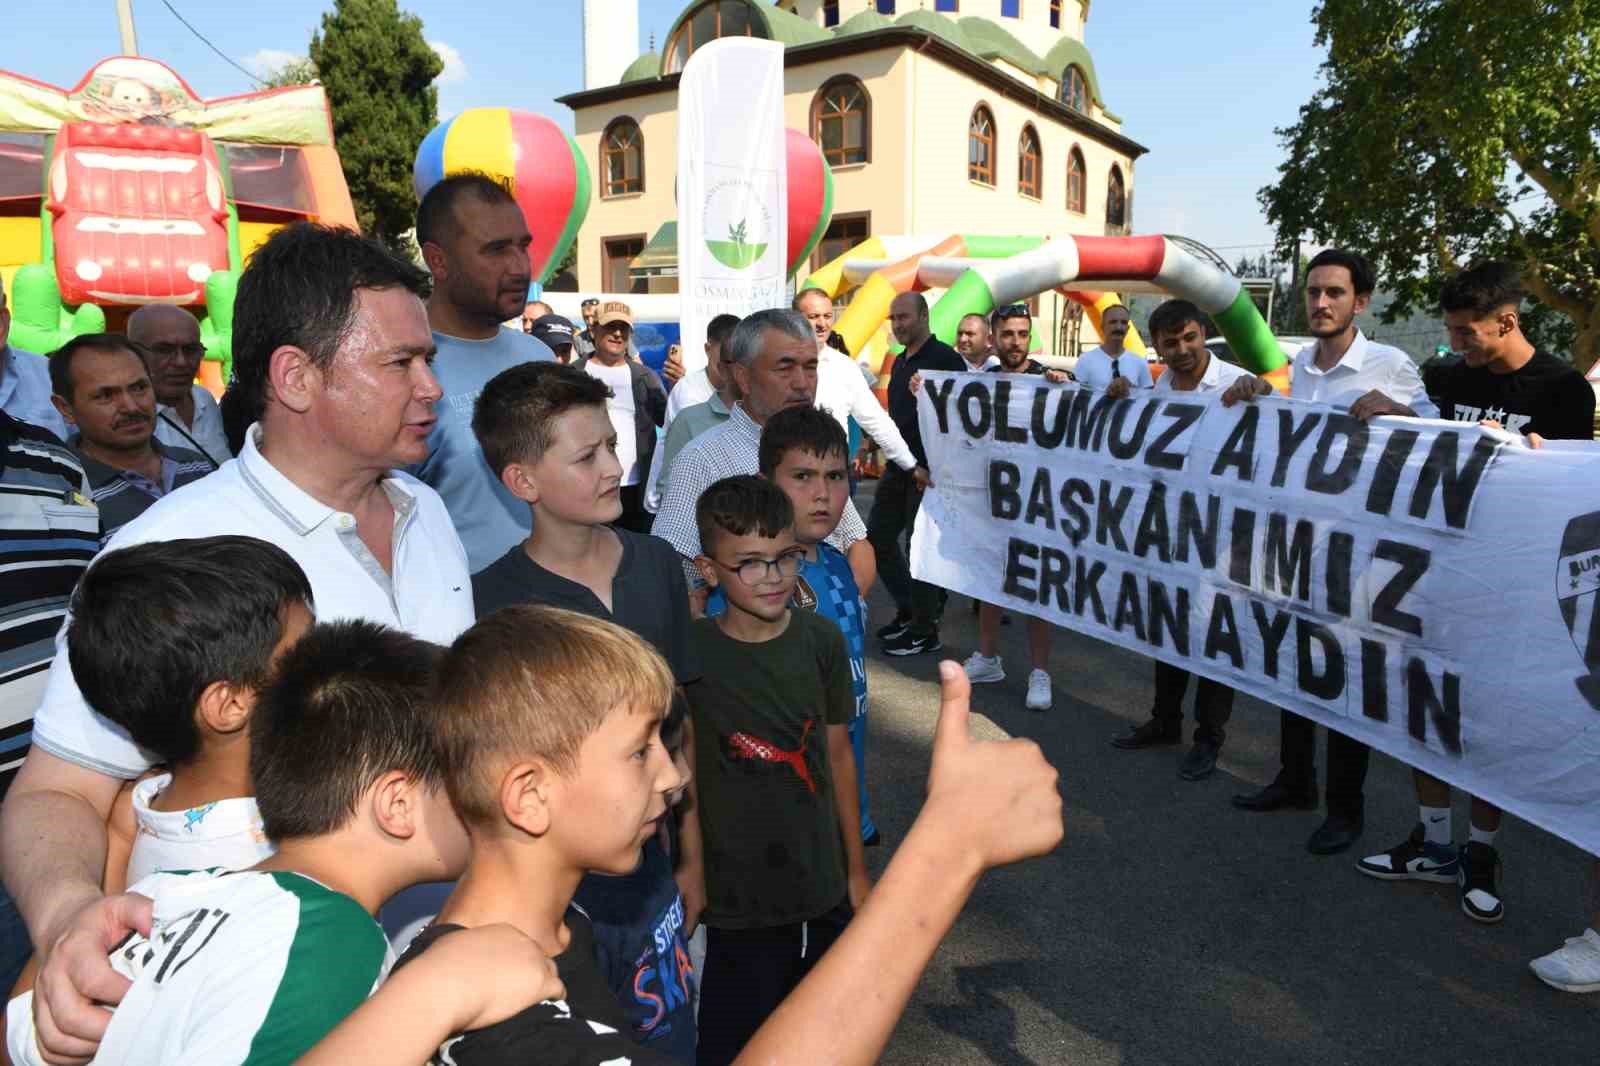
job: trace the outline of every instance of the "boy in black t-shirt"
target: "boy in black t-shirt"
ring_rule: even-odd
[[[693,683],[701,672],[690,638],[689,598],[679,555],[663,540],[610,525],[622,512],[617,437],[607,409],[608,386],[577,368],[553,363],[527,363],[500,373],[487,384],[477,401],[472,425],[486,459],[513,495],[527,501],[534,515],[529,538],[472,578],[479,619],[504,606],[528,603],[564,608],[621,625],[651,643],[668,662],[678,685]],[[675,857],[660,841],[650,841],[640,868],[625,878],[587,877],[575,896],[579,906],[592,903],[595,931],[612,989],[641,1043],[656,1044],[685,1063],[694,1061],[695,1031],[690,968],[685,940],[698,922],[698,904],[687,904],[673,873]],[[690,858],[691,900],[698,900],[697,832],[693,819],[687,819],[688,830],[673,843]]]
[[[694,623],[694,636],[706,672],[689,693],[698,815],[704,847],[707,944],[699,1017],[699,1066],[728,1064],[840,934],[871,888],[864,867],[854,758],[847,725],[855,712],[849,652],[838,626],[822,616],[788,607],[805,553],[795,537],[793,504],[781,488],[756,476],[726,478],[708,487],[696,504],[702,554],[695,560],[704,579],[726,595],[726,612]]]
[[[1535,447],[1543,439],[1591,439],[1594,434],[1595,395],[1588,382],[1568,364],[1535,348],[1521,331],[1519,310],[1524,294],[1519,272],[1511,264],[1489,261],[1466,270],[1444,285],[1440,300],[1453,349],[1462,353],[1462,361],[1431,373],[1424,383],[1445,418],[1480,423],[1524,434]],[[1468,842],[1457,851],[1453,841],[1450,785],[1418,769],[1413,769],[1420,819],[1408,838],[1387,852],[1360,859],[1358,870],[1383,881],[1418,880],[1458,884],[1462,911],[1477,922],[1499,922],[1505,913],[1499,894],[1499,856],[1494,844],[1503,816],[1499,808],[1475,796],[1472,800]]]

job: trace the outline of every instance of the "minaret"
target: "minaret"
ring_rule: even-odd
[[[617,84],[628,66],[639,56],[638,39],[639,25],[637,0],[583,0],[584,89],[593,89]]]

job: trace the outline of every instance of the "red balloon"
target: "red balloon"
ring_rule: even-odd
[[[823,236],[831,219],[833,196],[831,170],[819,147],[805,133],[792,129],[786,129],[787,189],[787,247],[789,251],[788,273],[792,275],[809,257]]]

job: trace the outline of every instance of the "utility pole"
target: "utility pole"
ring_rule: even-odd
[[[132,7],[132,0],[116,0],[116,6],[121,42],[122,55],[138,56],[138,49]]]

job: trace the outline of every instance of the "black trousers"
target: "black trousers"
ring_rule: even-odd
[[[911,632],[918,636],[928,636],[936,630],[942,592],[938,587],[912,579],[907,558],[900,542],[902,535],[909,537],[920,506],[922,492],[912,475],[890,463],[880,478],[872,511],[868,521],[868,538],[876,555],[878,574],[894,600],[899,613],[911,617]]]
[[[1195,716],[1197,726],[1194,736],[1196,741],[1207,740],[1220,747],[1225,739],[1225,725],[1231,715],[1235,691],[1228,686],[1202,676],[1196,685]],[[1155,694],[1152,717],[1159,721],[1173,723],[1180,728],[1183,717],[1183,703],[1191,673],[1158,659],[1155,663]]]
[[[644,506],[644,483],[620,487],[620,496],[624,511],[613,524],[636,533],[647,534],[651,532],[654,516]]]
[[[1370,760],[1370,747],[1329,728],[1327,732],[1327,773],[1326,796],[1328,813],[1360,821],[1364,810],[1364,783]],[[1316,790],[1315,755],[1316,723],[1283,709],[1280,724],[1280,782],[1296,790]]]
[[[847,899],[823,915],[806,922],[760,929],[730,930],[707,926],[707,949],[702,977],[698,1024],[697,1066],[726,1066],[736,1058],[744,1046],[790,992],[802,981],[825,951],[839,938],[854,913]]]

